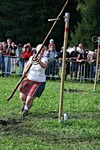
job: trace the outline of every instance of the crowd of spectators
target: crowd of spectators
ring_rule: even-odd
[[[69,53],[67,49],[66,54],[66,63],[65,76],[65,80],[68,74],[70,75],[70,79],[71,81],[74,80],[72,81],[80,80],[82,82],[89,79],[89,80],[93,82],[95,77],[96,68],[97,52],[99,50],[95,49],[94,52],[90,53],[89,54],[89,50],[84,48],[83,44],[81,43],[78,45],[74,45],[72,51]],[[98,77],[100,80],[100,54],[99,52],[98,63]],[[62,60],[63,48],[63,46],[59,54],[58,55],[58,59]]]
[[[19,66],[19,74],[21,77],[23,70],[23,69],[25,65],[30,57],[31,56],[35,53],[35,49],[31,47],[31,44],[29,43],[23,44],[25,45],[20,44],[16,45],[18,44],[15,44],[15,42],[12,42],[12,41],[9,37],[6,42],[1,42],[0,47],[0,71],[1,69],[2,76],[7,77],[9,77],[12,72],[13,74],[16,73],[16,65]]]
[[[72,51],[70,52],[69,53],[67,49],[66,52],[66,60],[65,77],[65,81],[67,77],[69,74],[71,82],[73,80],[80,80],[81,78],[81,81],[89,79],[92,81],[94,80],[96,69],[97,50],[96,48],[90,57],[89,52],[89,50],[84,48],[83,44],[81,43],[78,45],[74,45]],[[20,67],[19,68],[19,76],[21,76],[25,65],[26,65],[30,57],[31,56],[35,54],[36,52],[35,48],[32,48],[31,43],[27,43],[23,45],[21,44],[16,45],[9,37],[6,42],[1,42],[0,47],[0,69],[2,76],[7,77],[8,77],[12,74],[16,74],[16,66]],[[57,74],[59,77],[59,71],[62,65],[63,51],[64,48],[62,47],[60,51],[56,50],[56,46],[54,40],[52,39],[50,39],[48,46],[45,46],[45,51],[44,55],[48,57],[48,64],[46,68],[46,75],[47,79],[50,79],[55,80]],[[100,53],[99,55],[99,62],[98,69],[100,73]]]

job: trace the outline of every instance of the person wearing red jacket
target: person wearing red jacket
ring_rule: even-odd
[[[22,52],[22,56],[24,63],[24,67],[26,65],[31,55],[32,56],[33,55],[33,51],[30,49],[29,45],[25,45],[25,49],[23,53]]]

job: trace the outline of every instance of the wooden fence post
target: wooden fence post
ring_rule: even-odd
[[[59,121],[61,121],[62,114],[63,104],[63,99],[64,85],[65,74],[66,60],[66,54],[67,44],[68,38],[69,24],[69,20],[70,14],[69,13],[65,13],[64,19],[65,23],[64,38],[64,42],[63,47],[64,45],[63,53],[62,66],[61,79],[60,94],[59,110]]]
[[[97,42],[98,40],[98,49],[97,53],[96,66],[95,79],[94,86],[94,90],[93,91],[97,90],[96,89],[96,85],[98,74],[98,64],[100,52],[100,38],[99,36]]]

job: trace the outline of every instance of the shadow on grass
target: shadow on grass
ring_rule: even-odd
[[[37,117],[38,119],[45,118],[58,118],[58,111],[52,111],[44,113],[39,112],[41,113],[37,112],[39,113],[36,112],[32,113],[30,111],[30,115],[33,117]]]
[[[0,125],[2,125],[6,126],[10,124],[12,125],[16,125],[22,123],[23,121],[24,120],[28,118],[33,118],[33,120],[36,119],[44,119],[44,118],[48,120],[49,119],[57,119],[58,117],[58,113],[60,112],[56,111],[50,111],[46,113],[40,113],[42,112],[38,113],[40,112],[36,113],[38,112],[31,113],[33,112],[29,112],[29,115],[25,118],[18,119],[16,118],[17,119],[13,118],[5,118],[7,119],[3,118],[0,118]],[[82,113],[76,112],[70,113],[69,111],[68,115],[68,119],[77,119],[75,120],[80,119],[100,119],[100,115],[98,111],[97,113],[92,112]]]

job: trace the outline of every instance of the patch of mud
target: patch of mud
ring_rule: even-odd
[[[10,124],[15,125],[19,124],[20,123],[22,122],[19,120],[13,119],[7,118],[9,119],[0,119],[0,125],[6,126]]]
[[[71,89],[64,89],[65,92],[74,93],[78,93],[87,92],[83,90]]]

